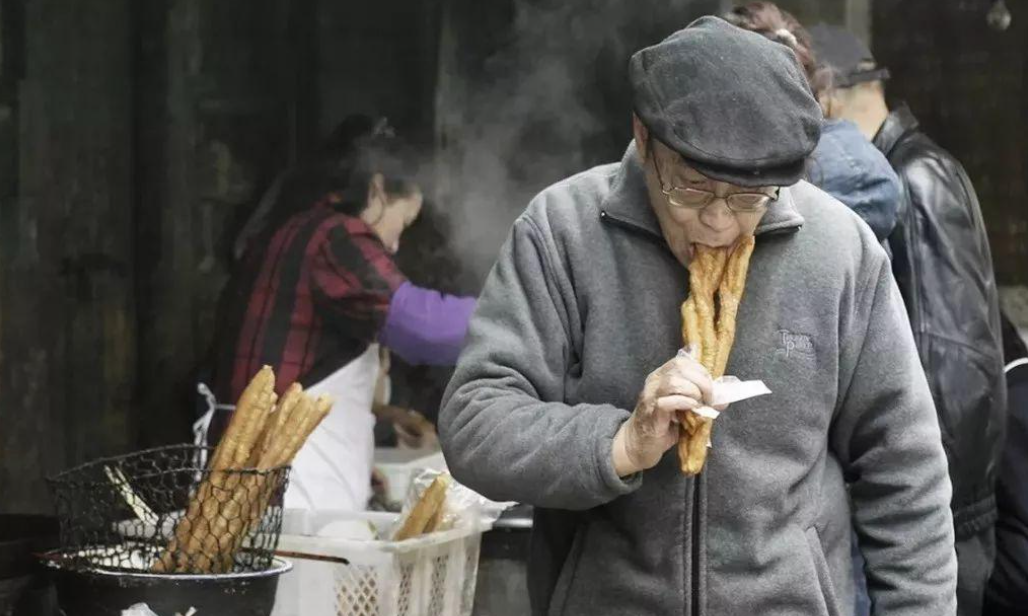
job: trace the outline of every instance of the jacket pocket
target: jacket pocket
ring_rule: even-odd
[[[825,613],[829,616],[842,616],[843,612],[840,609],[838,600],[835,593],[828,566],[817,530],[812,527],[805,530],[805,537],[817,577],[818,584],[825,606]]]
[[[573,541],[566,560],[562,568],[547,610],[548,616],[564,616],[571,590],[584,547],[587,524],[583,522],[576,527]]]

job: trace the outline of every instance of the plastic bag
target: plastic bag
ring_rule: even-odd
[[[515,505],[515,502],[498,502],[492,501],[451,479],[446,491],[439,523],[434,531],[443,531],[470,525],[486,530],[490,528],[505,510]],[[413,508],[425,492],[440,475],[447,474],[436,470],[427,469],[419,473],[412,481],[402,507],[400,519],[396,525],[396,529],[402,528]]]

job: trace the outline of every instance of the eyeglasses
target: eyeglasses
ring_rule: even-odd
[[[661,166],[655,155],[651,145],[650,153],[662,192],[670,206],[677,208],[701,210],[708,206],[718,195],[711,191],[687,187],[671,186],[666,186],[661,175]],[[735,213],[751,213],[762,210],[773,200],[777,200],[780,191],[777,187],[773,195],[761,192],[739,192],[726,195],[722,197],[729,209]]]

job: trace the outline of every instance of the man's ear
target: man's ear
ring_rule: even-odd
[[[632,117],[633,129],[633,134],[638,154],[642,162],[646,162],[649,150],[648,145],[649,136],[647,127],[641,121],[634,112]]]

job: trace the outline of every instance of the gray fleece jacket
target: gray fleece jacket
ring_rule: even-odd
[[[747,379],[763,379],[774,394],[734,404],[716,422],[706,470],[695,480],[680,475],[674,448],[653,469],[623,480],[615,474],[611,457],[612,437],[629,415],[647,375],[674,355],[681,345],[679,306],[688,294],[688,274],[668,249],[648,200],[634,143],[621,163],[595,168],[544,190],[517,221],[482,294],[465,349],[444,400],[439,425],[444,451],[455,479],[494,499],[526,502],[538,507],[528,570],[534,615],[848,616],[853,612],[850,525],[860,534],[875,613],[890,616],[944,616],[955,613],[955,561],[947,468],[933,405],[886,256],[870,230],[846,207],[804,181],[783,191],[760,224],[728,373]]]

